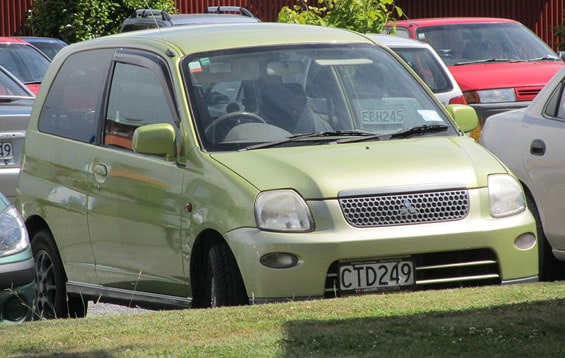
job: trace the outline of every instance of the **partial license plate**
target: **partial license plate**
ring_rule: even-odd
[[[400,124],[404,123],[405,115],[405,111],[403,106],[399,106],[397,107],[385,107],[377,109],[364,109],[360,111],[361,119],[363,124],[367,125]]]
[[[0,142],[0,160],[8,160],[13,159],[13,156],[12,143],[8,142]]]
[[[414,263],[409,259],[390,259],[388,260],[376,260],[357,262],[342,262],[339,267],[339,288],[341,293],[346,294],[354,294],[371,292],[383,290],[392,290],[396,289],[409,288],[414,285],[415,280],[414,275]]]

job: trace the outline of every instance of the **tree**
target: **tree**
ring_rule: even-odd
[[[122,22],[136,9],[150,7],[167,11],[172,13],[176,12],[174,0],[54,0],[34,0],[25,25],[30,28],[34,36],[40,36],[60,38],[68,43],[72,43],[118,32]]]
[[[342,28],[357,31],[363,33],[379,33],[383,31],[386,25],[390,23],[394,24],[395,16],[402,17],[402,12],[401,8],[397,7],[394,0],[298,0],[298,3],[291,8],[287,6],[283,7],[279,13],[278,18],[278,22],[305,24]],[[318,5],[311,5],[315,3]]]
[[[554,31],[555,36],[556,36],[561,40],[561,39],[565,39],[565,24],[561,24],[563,25],[557,27]],[[562,41],[560,41],[558,45],[558,50],[563,51],[565,51],[565,42]]]

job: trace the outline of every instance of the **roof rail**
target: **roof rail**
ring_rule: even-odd
[[[247,9],[243,7],[233,6],[209,6],[205,11],[205,13],[216,13],[221,14],[226,13],[237,12],[241,14],[242,15],[250,17],[255,17],[252,13],[252,12]]]
[[[167,21],[171,19],[170,15],[165,11],[164,10],[152,9],[138,9],[129,17],[132,18],[136,18],[140,17],[143,18],[160,16],[162,20],[167,20]]]

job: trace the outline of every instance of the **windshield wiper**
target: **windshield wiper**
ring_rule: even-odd
[[[445,131],[450,127],[446,125],[434,124],[432,125],[422,125],[413,127],[391,134],[391,139],[402,138],[407,138],[415,135],[419,135]]]
[[[352,138],[337,140],[336,143],[348,143],[365,141],[370,140],[375,140],[407,138],[412,136],[444,131],[450,127],[446,125],[442,125],[437,124],[433,125],[422,125],[409,128],[397,132],[386,134],[375,134],[358,138]]]
[[[482,59],[478,60],[466,61],[458,62],[454,64],[455,66],[462,65],[474,64],[491,63],[496,63],[517,62],[521,62],[521,60],[506,59],[500,58],[501,59],[494,58],[491,58],[487,59]]]
[[[548,61],[553,61],[551,62],[558,61],[562,61],[560,58],[552,56],[543,56],[545,57],[541,57],[530,59],[528,59],[527,62],[531,62]]]
[[[364,137],[375,136],[374,132],[358,130],[340,130],[336,131],[323,131],[304,134],[299,134],[291,136],[281,140],[271,142],[261,143],[249,146],[243,149],[246,150],[260,149],[263,148],[274,147],[292,142],[300,141],[304,139],[317,138],[329,137],[344,136]]]

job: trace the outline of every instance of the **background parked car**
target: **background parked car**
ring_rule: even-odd
[[[536,217],[538,225],[538,235],[540,246],[540,270],[542,279],[565,279],[565,221],[562,216],[565,210],[565,68],[562,68],[552,79],[527,108],[503,113],[490,117],[483,129],[480,142],[499,157],[517,175],[525,189],[529,207]]]
[[[22,218],[6,197],[0,192],[0,323],[11,322],[20,322],[32,319],[35,293],[35,265],[28,236]]]
[[[234,6],[213,6],[207,8],[207,12],[200,14],[169,14],[165,11],[153,9],[141,9],[137,10],[128,18],[124,22],[119,32],[124,32],[136,30],[149,29],[160,27],[195,25],[209,24],[214,23],[231,23],[260,22],[260,19],[256,17],[246,8]]]
[[[410,66],[424,81],[444,105],[451,104],[466,104],[463,94],[452,74],[436,52],[429,44],[414,40],[395,36],[385,35],[368,34],[367,36],[376,41],[389,47],[407,62]]]
[[[35,98],[34,94],[9,72],[0,65],[0,192],[7,196],[9,200],[14,201],[16,194],[16,185],[20,170],[21,154],[23,148],[25,135],[29,118]]]
[[[452,18],[440,18],[401,20],[396,23],[398,36],[408,37],[429,43],[446,63],[464,93],[467,103],[475,108],[482,124],[491,115],[508,110],[525,107],[530,103],[549,80],[564,64],[557,54],[531,31],[520,23],[511,19],[489,18],[471,18],[456,17]]]
[[[18,37],[21,39],[31,44],[37,48],[41,51],[48,57],[52,60],[56,54],[64,47],[67,46],[67,43],[61,40],[56,38],[42,37],[31,37],[27,36],[25,37]]]
[[[41,82],[46,71],[50,64],[50,59],[39,50],[25,41],[15,37],[0,37],[0,65],[7,69],[23,83],[36,95],[39,90]]]
[[[26,135],[25,152],[15,205],[24,217],[39,268],[37,311],[47,318],[85,316],[88,299],[152,307],[210,307],[345,296],[381,292],[529,282],[537,282],[538,262],[534,220],[526,207],[521,186],[495,156],[464,134],[479,123],[474,109],[464,105],[442,106],[409,66],[389,49],[357,33],[333,28],[273,23],[253,23],[236,25],[178,26],[160,30],[134,31],[73,44],[61,50],[45,74],[45,89],[34,107]]]

